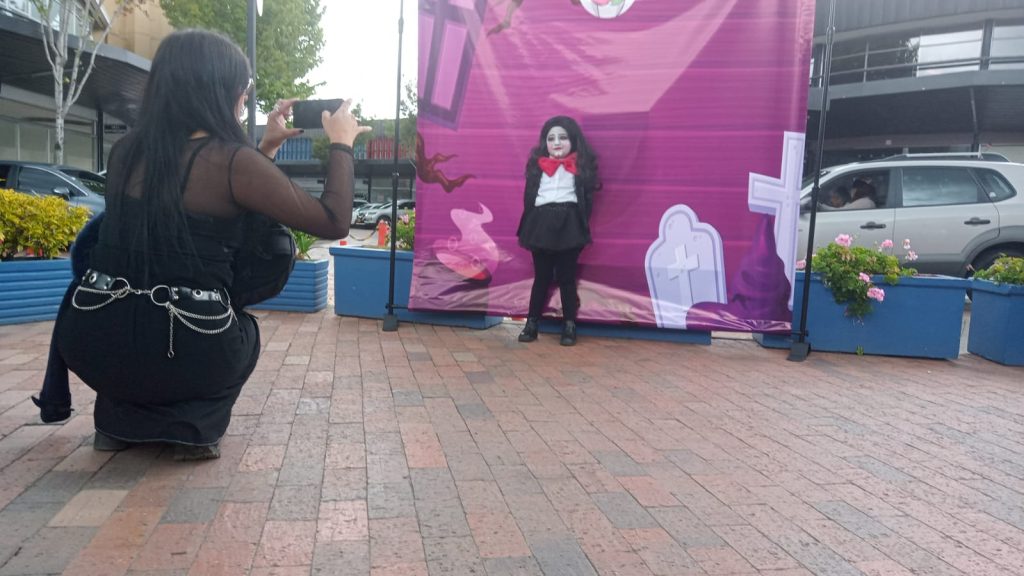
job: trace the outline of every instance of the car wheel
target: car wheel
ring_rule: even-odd
[[[382,222],[384,222],[387,226],[391,227],[391,221],[389,217],[385,216],[382,216],[377,219],[377,225],[378,225]]]

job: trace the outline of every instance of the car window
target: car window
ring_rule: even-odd
[[[1015,196],[1016,192],[1008,180],[995,170],[990,170],[984,169],[975,171],[981,181],[989,198],[994,202],[998,202]]]
[[[10,165],[0,165],[0,189],[5,189],[9,187],[8,182],[8,176],[11,169]]]
[[[105,195],[105,179],[97,175],[84,171],[73,173],[66,170],[61,171],[76,182],[84,189],[100,195]]]
[[[902,205],[906,207],[951,205],[977,203],[980,198],[978,185],[967,168],[945,167],[921,167],[919,168],[903,168],[902,173]]]
[[[36,168],[28,166],[22,168],[19,174],[18,184],[18,188],[23,191],[28,191],[40,194],[53,194],[54,189],[61,187],[66,188],[70,190],[71,186],[66,182],[55,175],[46,171]]]
[[[889,197],[889,169],[859,171],[846,174],[838,175],[822,185],[819,195],[819,204],[828,206],[832,209],[840,209],[852,203],[859,198],[869,198],[870,202],[862,200],[846,209],[869,209],[873,207],[881,208],[887,206]]]

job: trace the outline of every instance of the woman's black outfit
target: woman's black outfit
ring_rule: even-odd
[[[528,177],[524,193],[524,209],[517,232],[520,245],[532,252],[534,270],[534,280],[531,290],[526,331],[527,337],[520,337],[520,341],[530,341],[536,338],[536,327],[547,301],[548,289],[554,279],[558,283],[565,322],[562,344],[575,344],[575,322],[579,305],[576,273],[578,258],[583,248],[591,242],[589,222],[592,209],[593,191],[584,187],[580,177],[574,176],[576,202],[561,202],[536,205],[542,176],[538,174]]]
[[[193,445],[215,445],[227,429],[233,404],[259,359],[260,337],[256,320],[231,301],[234,259],[245,241],[246,215],[259,212],[282,224],[330,239],[346,231],[353,190],[353,158],[343,150],[331,150],[325,192],[319,201],[297,187],[267,158],[253,148],[204,139],[191,140],[181,158],[183,174],[182,200],[187,222],[186,238],[149,238],[147,243],[124,237],[121,220],[144,218],[142,179],[132,167],[123,166],[117,146],[111,153],[108,191],[126,190],[127,197],[110,202],[89,259],[89,270],[71,304],[61,307],[54,330],[58,351],[70,369],[97,393],[94,415],[96,430],[113,438],[130,442],[161,441]],[[111,296],[128,286],[151,294],[127,292]],[[178,313],[157,304],[171,302]],[[130,177],[126,186],[122,188],[120,178]]]

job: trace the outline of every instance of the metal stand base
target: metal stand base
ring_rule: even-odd
[[[791,345],[790,352],[787,358],[788,361],[799,362],[806,360],[811,350],[810,344],[807,342],[801,342],[797,341]]]
[[[388,313],[383,318],[383,325],[382,330],[385,332],[393,332],[398,330],[399,322],[397,315],[393,313]]]

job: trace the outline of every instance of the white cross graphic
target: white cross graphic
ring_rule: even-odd
[[[676,260],[668,268],[668,278],[674,280],[680,277],[684,272],[688,272],[699,268],[699,260],[697,255],[687,256],[686,245],[680,245],[675,248],[674,252]]]
[[[748,201],[749,209],[753,212],[774,216],[774,233],[777,253],[784,264],[786,276],[789,280],[790,286],[794,286],[796,253],[798,242],[798,236],[801,172],[803,162],[805,135],[799,133],[785,132],[782,158],[781,175],[779,179],[752,173],[749,178]],[[793,299],[791,290],[788,308],[792,309]]]

